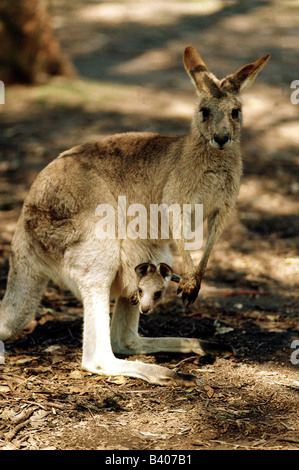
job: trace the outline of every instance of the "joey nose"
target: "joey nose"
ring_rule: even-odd
[[[229,142],[230,138],[230,134],[229,133],[226,133],[222,134],[214,134],[214,141],[220,149],[224,148],[225,145]]]
[[[150,307],[148,306],[141,306],[141,313],[146,314],[150,311]]]

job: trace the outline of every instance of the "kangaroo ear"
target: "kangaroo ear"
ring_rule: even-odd
[[[271,55],[270,54],[266,54],[255,62],[246,65],[239,69],[235,74],[228,76],[225,80],[225,82],[230,82],[233,86],[237,92],[241,92],[252,84],[257,76],[269,59]]]
[[[208,70],[206,65],[194,47],[188,45],[185,49],[183,59],[185,68],[191,79],[196,87],[197,89],[200,84],[203,72],[207,72]]]
[[[155,272],[156,270],[156,266],[150,263],[142,263],[135,267],[135,271],[138,277],[141,278],[148,274],[150,272]]]
[[[170,266],[165,263],[159,263],[157,267],[157,272],[159,272],[162,276],[163,278],[167,280],[169,277],[169,281],[172,275],[172,270]]]

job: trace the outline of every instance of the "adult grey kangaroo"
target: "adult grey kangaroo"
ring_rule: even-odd
[[[203,213],[208,225],[208,234],[200,263],[196,268],[183,238],[175,240],[182,257],[182,274],[178,289],[184,301],[191,303],[196,299],[211,250],[235,205],[239,189],[242,167],[240,142],[242,115],[240,93],[251,84],[269,58],[268,54],[220,80],[212,74],[194,48],[189,45],[184,52],[184,65],[196,88],[198,97],[194,115],[188,136],[169,136],[152,133],[126,133],[111,136],[67,150],[48,165],[36,178],[25,201],[12,243],[7,289],[0,308],[0,339],[4,341],[21,331],[35,314],[40,299],[49,279],[68,287],[83,301],[84,313],[82,368],[90,372],[108,375],[123,375],[140,378],[154,384],[166,384],[172,381],[183,384],[196,378],[180,374],[165,367],[117,358],[115,354],[143,354],[160,351],[202,353],[201,340],[189,338],[149,338],[138,335],[139,309],[129,301],[137,290],[135,268],[140,263],[169,263],[168,239],[100,239],[97,234],[96,206],[107,203],[117,211],[119,196],[126,196],[127,205],[137,203],[149,208],[149,204],[203,204]],[[109,300],[112,295],[117,298],[111,324],[109,317]]]

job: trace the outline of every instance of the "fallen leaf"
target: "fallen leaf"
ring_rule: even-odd
[[[216,329],[216,334],[222,335],[234,330],[234,328],[225,326],[220,323],[219,321],[215,320],[214,325]]]
[[[31,425],[36,427],[38,426],[42,426],[44,423],[44,418],[50,413],[47,411],[42,409],[38,409],[40,410],[35,411],[31,417],[30,418],[30,423]]]
[[[212,398],[214,394],[214,392],[213,388],[209,387],[211,386],[206,385],[205,387],[204,385],[204,388],[207,394],[208,398]]]
[[[21,357],[19,359],[15,360],[15,364],[22,365],[20,364],[25,364],[33,361],[39,359],[38,357],[28,356],[25,356]]]
[[[52,345],[50,346],[45,349],[44,348],[44,352],[49,353],[51,353],[60,349],[61,349],[61,346],[59,345]]]
[[[146,437],[151,438],[167,439],[168,435],[166,434],[159,434],[148,432],[146,432],[140,431],[140,434]]]
[[[77,370],[72,370],[74,371],[70,372],[69,377],[73,379],[77,379],[82,378],[82,376],[81,372]]]
[[[126,380],[124,376],[120,375],[118,376],[113,376],[113,377],[111,376],[107,378],[107,381],[110,383],[119,384],[117,385],[122,385],[126,383]]]
[[[28,370],[29,371],[34,374],[46,373],[47,372],[52,372],[52,371],[51,367],[47,366],[38,366],[36,367],[29,367]]]
[[[196,441],[192,441],[191,444],[195,446],[209,446],[210,444],[204,442],[199,440],[194,440]]]
[[[87,393],[87,391],[86,390],[81,387],[83,386],[70,386],[68,389],[69,393],[73,394],[77,394],[77,393],[82,395],[83,394]]]

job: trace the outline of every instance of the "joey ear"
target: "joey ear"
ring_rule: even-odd
[[[148,274],[150,272],[155,272],[156,270],[156,266],[150,263],[144,263],[140,264],[135,267],[135,271],[138,277],[141,278]]]
[[[157,267],[157,271],[161,274],[164,279],[171,278],[172,274],[172,270],[170,266],[165,263],[159,263]]]
[[[246,65],[242,67],[234,74],[227,77],[226,81],[230,82],[234,87],[236,91],[241,92],[252,84],[257,76],[269,59],[271,55],[270,54],[266,54],[255,62]]]
[[[139,304],[138,303],[139,301],[137,293],[135,293],[130,299],[130,304],[133,305]]]
[[[200,84],[201,78],[203,72],[207,72],[208,70],[206,65],[198,53],[193,46],[187,46],[185,49],[183,58],[184,64],[186,70],[193,82],[196,87]]]

